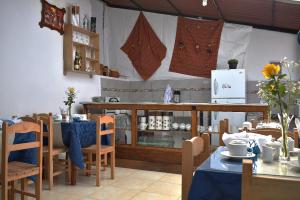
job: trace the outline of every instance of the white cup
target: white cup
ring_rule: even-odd
[[[182,122],[179,126],[180,131],[181,130],[185,130],[186,129],[186,125],[183,123]]]
[[[186,124],[185,127],[187,131],[190,131],[191,129],[191,124]]]
[[[142,123],[146,123],[146,117],[140,117],[140,122]]]
[[[145,123],[140,123],[139,127],[141,131],[142,130],[146,130],[147,126],[147,124]]]
[[[268,146],[274,148],[274,156],[273,160],[279,160],[279,156],[281,147],[281,143],[277,141],[273,141],[275,142],[270,142],[266,144]]]
[[[262,147],[263,150],[262,153],[263,162],[267,163],[271,163],[273,160],[275,152],[275,149],[271,147],[265,145],[263,146]]]
[[[230,155],[235,156],[246,156],[247,154],[247,143],[245,141],[241,140],[237,140],[239,139],[235,140],[232,140],[227,146],[228,149],[230,153]]]
[[[288,147],[289,151],[293,151],[294,149],[294,140],[292,138],[288,138]]]
[[[173,123],[172,125],[172,129],[177,130],[179,127],[178,123]]]

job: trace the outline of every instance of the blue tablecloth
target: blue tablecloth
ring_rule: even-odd
[[[224,151],[226,147],[219,147],[212,155],[197,168],[194,175],[189,193],[189,200],[241,200],[241,183],[242,165],[242,161],[234,161],[225,159],[221,157],[220,152]]]
[[[81,122],[61,123],[61,128],[63,141],[64,145],[68,147],[68,151],[71,162],[80,168],[84,168],[84,163],[83,156],[81,150],[81,148],[83,148],[96,144],[96,122],[94,121],[79,121]],[[104,145],[109,145],[110,143],[110,135],[106,135],[101,137],[101,143]],[[104,129],[103,125],[101,129]]]

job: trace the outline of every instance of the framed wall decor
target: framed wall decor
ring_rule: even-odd
[[[62,35],[64,32],[64,15],[66,11],[65,8],[59,8],[49,3],[45,0],[41,0],[42,6],[41,16],[41,20],[39,23],[39,24],[41,28],[46,27],[50,28],[52,30],[56,30]]]

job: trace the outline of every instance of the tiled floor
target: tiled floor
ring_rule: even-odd
[[[121,168],[116,168],[116,176],[114,180],[110,180],[110,170],[108,167],[105,172],[102,172],[101,187],[95,187],[95,176],[89,177],[79,175],[76,186],[65,185],[64,180],[64,175],[56,179],[54,189],[50,191],[46,190],[43,190],[42,200],[64,200],[68,199],[77,200],[181,200],[181,175],[158,172]]]

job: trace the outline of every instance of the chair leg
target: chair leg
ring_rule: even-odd
[[[87,161],[86,170],[87,168],[86,172],[86,176],[91,176],[91,172],[93,159],[92,158],[93,154],[92,153],[88,153],[87,156]]]
[[[48,162],[46,163],[48,163],[47,170],[47,174],[49,189],[50,191],[53,187],[53,158],[52,156],[48,156],[47,158]]]
[[[0,199],[4,200],[8,200],[8,183],[3,181],[3,178],[2,181],[1,196],[2,198]]]
[[[67,183],[70,184],[71,184],[71,161],[69,160],[69,156],[67,152],[66,153],[65,163],[66,169],[65,178]]]
[[[101,157],[100,153],[97,152],[96,157],[96,186],[100,186],[101,170]]]
[[[23,192],[27,192],[28,190],[28,183],[27,178],[25,178],[21,180],[21,191]],[[27,196],[22,193],[21,196],[21,200],[27,200]]]
[[[110,160],[111,174],[111,179],[114,179],[115,177],[115,151],[114,151],[110,153]]]
[[[35,186],[35,190],[36,200],[41,200],[42,188],[42,175],[41,173],[36,176]]]
[[[108,164],[107,155],[109,154],[105,153],[107,154],[104,154],[104,170],[105,170]]]
[[[15,190],[15,181],[11,181],[11,188],[10,193],[9,197],[10,195],[10,200],[15,200],[16,199]]]

